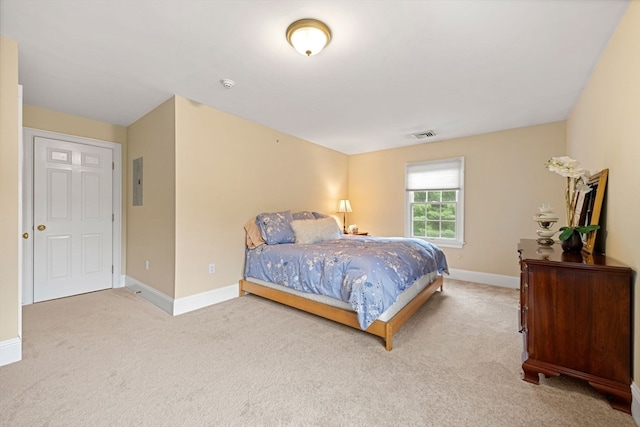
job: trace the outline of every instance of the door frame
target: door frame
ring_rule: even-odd
[[[33,253],[34,249],[32,236],[34,231],[33,216],[33,191],[34,141],[35,137],[40,137],[111,149],[113,154],[112,159],[114,164],[112,178],[112,206],[114,217],[112,232],[112,260],[113,264],[112,283],[112,288],[124,287],[124,278],[121,271],[122,237],[122,144],[94,139],[24,127],[23,132],[23,157],[22,190],[23,196],[22,211],[23,231],[29,233],[29,238],[24,240],[22,255],[23,260],[22,295],[22,305],[33,304],[33,293],[34,264]]]

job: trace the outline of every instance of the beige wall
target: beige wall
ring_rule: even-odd
[[[349,215],[348,223],[357,223],[359,229],[381,236],[403,236],[405,215],[405,167],[406,163],[463,156],[465,160],[465,244],[462,249],[444,248],[450,268],[511,276],[518,276],[516,246],[520,238],[535,238],[536,223],[531,219],[541,204],[549,204],[556,208],[556,213],[563,214],[563,179],[559,175],[548,172],[543,165],[551,156],[565,155],[565,122],[523,128],[351,156],[349,160],[349,196],[354,212]]]
[[[121,273],[125,275],[126,269],[126,217],[126,185],[127,179],[126,156],[126,128],[108,123],[37,107],[23,105],[23,126],[36,129],[76,136],[121,144],[122,148],[122,197],[121,204],[122,208],[121,259]]]
[[[0,36],[0,343],[7,340],[18,338],[19,334],[20,303],[19,298],[19,264],[20,232],[18,228],[19,224],[19,146],[18,83],[18,46],[16,42],[10,39]]]
[[[237,283],[243,274],[245,239],[243,227],[247,220],[262,212],[288,210],[317,210],[333,214],[339,198],[346,196],[347,186],[347,156],[339,153],[180,97],[176,97],[176,298],[191,295]],[[208,263],[216,264],[216,273],[208,274]]]
[[[128,215],[127,228],[127,275],[144,283],[173,298],[175,294],[175,159],[176,140],[175,135],[175,99],[172,97],[127,128],[127,164],[128,176],[131,176],[134,159],[143,157],[143,204],[139,206],[132,206],[132,183],[127,182],[127,211]],[[145,266],[145,261],[149,261],[149,270]]]
[[[577,159],[587,168],[594,171],[609,168],[608,184],[606,202],[606,254],[619,260],[635,270],[636,274],[640,271],[640,37],[640,1],[631,1],[627,11],[590,78],[588,83],[567,122],[567,137],[568,155]],[[635,292],[634,377],[637,381],[640,371],[640,292]]]
[[[170,99],[130,126],[127,133],[128,155],[128,170],[132,168],[132,160],[143,156],[144,184],[143,206],[133,207],[129,185],[127,247],[128,275],[173,298],[180,298],[236,284],[243,276],[245,240],[244,223],[261,212],[287,210],[316,210],[333,214],[338,198],[347,196],[347,156],[177,96]],[[209,263],[216,264],[216,273],[208,274]],[[144,270],[145,259],[150,261],[150,270]]]
[[[23,108],[23,126],[43,130],[111,142],[118,143],[124,146],[126,143],[126,127],[119,126],[108,123],[50,110],[26,105]]]

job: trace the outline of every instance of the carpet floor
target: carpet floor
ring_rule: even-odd
[[[612,409],[605,398],[580,381],[564,377],[542,378],[538,386],[520,380],[522,339],[517,330],[518,290],[508,289],[446,279],[444,292],[435,294],[394,337],[394,349],[387,353],[380,338],[251,295],[173,317],[126,289],[113,289],[30,305],[23,308],[23,360],[0,368],[0,425],[4,427],[43,426],[465,426],[636,426],[631,416]]]

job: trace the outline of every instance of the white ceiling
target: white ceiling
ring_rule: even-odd
[[[19,42],[19,79],[24,88],[25,104],[127,126],[174,94],[193,100],[347,154],[353,154],[421,143],[410,134],[432,129],[437,135],[428,142],[566,119],[629,3],[625,0],[542,0],[308,1],[82,0],[0,0],[0,33]],[[323,52],[310,58],[299,55],[285,40],[285,30],[292,21],[309,17],[320,19],[332,29],[333,40]],[[233,89],[225,89],[218,81],[224,77],[237,82]]]

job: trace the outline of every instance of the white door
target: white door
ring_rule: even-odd
[[[112,287],[112,153],[110,149],[40,137],[35,137],[34,145],[34,302],[41,301],[105,289]]]

